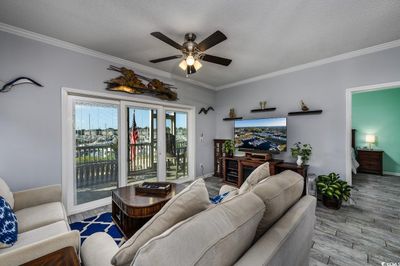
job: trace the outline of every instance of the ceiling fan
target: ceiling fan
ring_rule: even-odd
[[[221,31],[217,31],[199,43],[195,42],[197,36],[193,33],[189,33],[185,34],[185,42],[181,45],[179,44],[160,32],[152,32],[151,35],[181,51],[182,54],[170,56],[158,59],[150,60],[150,62],[155,63],[181,58],[183,57],[183,60],[180,62],[179,67],[186,72],[187,75],[195,73],[202,67],[201,61],[205,61],[221,65],[228,66],[233,60],[211,55],[205,53],[206,50],[218,44],[227,39],[227,38]]]

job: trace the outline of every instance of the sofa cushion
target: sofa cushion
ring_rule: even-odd
[[[267,162],[259,166],[247,177],[245,181],[241,186],[239,190],[239,194],[241,194],[249,191],[253,189],[253,187],[257,184],[262,180],[270,176],[270,173],[269,162]]]
[[[0,248],[6,248],[12,246],[17,240],[18,228],[18,224],[17,219],[11,207],[7,202],[1,195],[0,198]]]
[[[14,199],[13,194],[10,189],[6,182],[1,178],[0,179],[0,196],[1,196],[5,199],[12,209],[14,208]]]
[[[249,248],[253,241],[257,226],[265,210],[265,206],[260,198],[251,192],[247,192],[228,201],[215,205],[204,211],[177,224],[160,235],[155,237],[140,248],[135,257],[133,264],[137,266],[150,265],[156,266],[161,265],[173,265],[177,266],[196,265],[216,265],[220,266],[231,265]]]
[[[15,212],[18,220],[19,225],[19,232],[21,233],[43,226],[59,221],[63,220],[67,221],[66,213],[63,206],[61,202],[51,202],[53,203],[48,203],[40,205],[19,210]]]
[[[303,192],[304,180],[302,176],[290,170],[287,170],[279,174],[270,177],[262,181],[255,186],[253,190],[254,193],[261,198],[266,206],[266,209],[262,219],[257,229],[256,235],[256,239],[262,236],[287,210],[299,200]]]
[[[138,249],[146,243],[150,239],[162,233],[177,223],[190,217],[206,209],[210,204],[207,188],[203,179],[199,179],[195,181],[166,203],[160,211],[154,216],[139,230],[128,240],[124,243],[112,259],[112,264],[117,265],[122,265],[129,264],[133,259]]]
[[[33,245],[38,242],[57,235],[68,232],[69,228],[68,224],[64,221],[61,221],[54,223],[28,231],[23,233],[18,234],[18,239],[16,243],[12,247],[5,249],[0,249],[0,255],[4,253],[13,251],[22,247],[29,245]]]

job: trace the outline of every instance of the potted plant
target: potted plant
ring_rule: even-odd
[[[352,187],[345,181],[340,179],[340,175],[335,173],[331,173],[327,175],[322,175],[318,176],[318,178],[316,182],[318,191],[322,194],[322,201],[324,205],[328,208],[333,209],[340,209],[343,200],[347,202],[350,197]]]
[[[225,155],[228,157],[233,157],[234,152],[235,148],[234,143],[232,140],[226,140],[224,143],[224,147]]]
[[[292,157],[297,158],[297,161],[296,162],[298,166],[300,166],[307,162],[310,158],[312,153],[312,148],[310,144],[303,144],[300,142],[296,142],[291,149],[291,151]]]

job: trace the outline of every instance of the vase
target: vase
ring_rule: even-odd
[[[303,165],[303,163],[302,156],[298,155],[297,160],[296,162],[299,167]]]
[[[341,208],[342,202],[342,200],[339,200],[335,198],[330,198],[324,195],[323,194],[322,199],[323,205],[328,208],[331,209],[337,210]]]

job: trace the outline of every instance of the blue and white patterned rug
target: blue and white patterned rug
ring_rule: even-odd
[[[97,232],[105,232],[111,236],[118,245],[122,244],[124,241],[123,235],[122,233],[112,220],[111,212],[105,212],[93,217],[87,218],[82,221],[73,223],[70,224],[71,229],[80,231],[81,243],[82,244],[86,238],[93,234]]]

